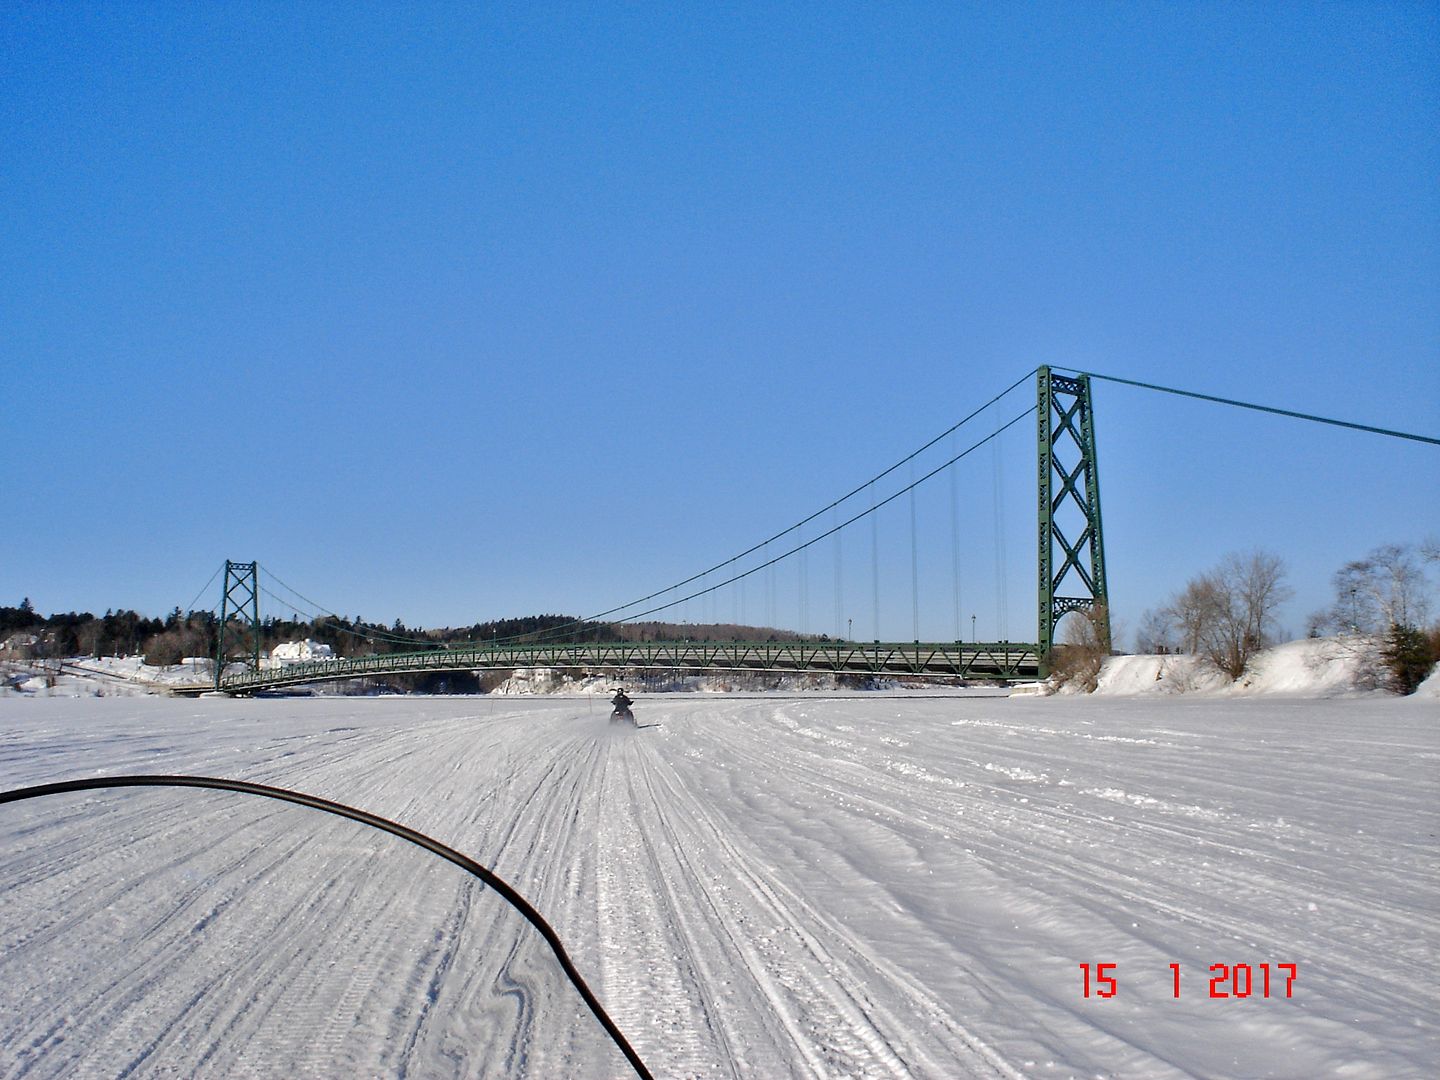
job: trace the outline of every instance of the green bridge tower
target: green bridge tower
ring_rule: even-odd
[[[260,667],[261,631],[258,604],[258,562],[243,563],[227,560],[225,565],[215,671],[215,690],[220,690],[222,675],[229,657],[226,645],[227,632],[243,641],[245,662],[251,671],[258,674]],[[232,630],[227,624],[233,619],[240,623]]]
[[[1068,613],[1080,611],[1097,618],[1104,642],[1111,641],[1092,398],[1089,375],[1070,377],[1054,374],[1048,366],[1038,368],[1038,627],[1038,648],[1042,676],[1047,673],[1057,624]]]

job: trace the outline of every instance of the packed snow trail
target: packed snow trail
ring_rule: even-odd
[[[801,698],[642,697],[635,708],[644,728],[612,727],[601,700],[388,699],[0,701],[0,781],[5,788],[107,772],[190,772],[286,786],[366,809],[433,835],[496,870],[546,915],[602,1001],[658,1077],[1423,1076],[1440,1071],[1437,783],[1440,707],[1396,700],[1122,701],[811,695]],[[627,1075],[512,913],[445,863],[288,809],[113,798],[0,816],[0,1076],[100,1075],[533,1075],[584,1066],[590,1075]],[[1249,997],[1210,998],[1212,964],[1248,965]],[[1117,984],[1115,997],[1083,996],[1081,964],[1105,964]],[[130,976],[82,963],[97,926],[109,955],[128,957]],[[1289,997],[1278,964],[1297,965]],[[27,837],[62,841],[42,856]]]

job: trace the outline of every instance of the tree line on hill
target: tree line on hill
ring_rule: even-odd
[[[84,655],[97,656],[125,656],[138,654],[150,640],[167,629],[167,621],[144,616],[132,610],[107,610],[101,618],[89,613],[59,613],[43,616],[34,611],[29,599],[25,598],[18,607],[0,606],[0,644],[12,653],[43,658]]]

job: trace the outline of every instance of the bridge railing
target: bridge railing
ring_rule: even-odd
[[[866,643],[831,641],[709,642],[705,641],[478,645],[327,660],[302,661],[224,677],[220,689],[238,694],[321,681],[414,673],[542,668],[614,670],[671,670],[679,672],[755,672],[780,673],[822,672],[860,675],[1013,680],[1035,678],[1039,668],[1038,650],[1034,644],[1007,642],[971,643]]]

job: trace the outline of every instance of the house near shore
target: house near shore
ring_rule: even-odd
[[[278,666],[304,662],[331,660],[336,658],[332,647],[328,644],[317,642],[310,639],[306,639],[302,641],[277,644],[272,650],[269,657],[271,664]]]

